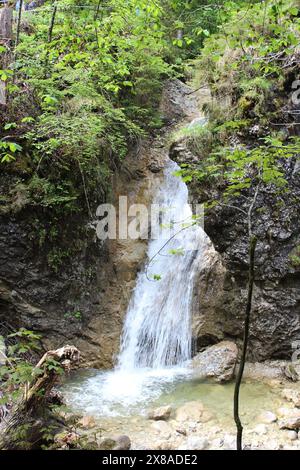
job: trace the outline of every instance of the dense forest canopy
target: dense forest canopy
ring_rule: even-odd
[[[29,10],[30,2],[25,1],[17,47],[15,37],[1,46],[3,56],[2,79],[7,83],[8,104],[2,117],[1,159],[3,164],[23,168],[29,192],[39,204],[50,206],[62,204],[65,209],[76,210],[76,200],[82,192],[82,178],[88,178],[91,192],[96,185],[106,192],[111,166],[124,157],[129,146],[162,124],[158,103],[163,80],[169,77],[185,77],[193,59],[200,55],[199,72],[203,83],[213,80],[212,87],[217,87],[221,77],[218,62],[227,50],[235,51],[236,58],[231,55],[224,71],[236,81],[232,86],[241,88],[240,109],[232,127],[247,125],[244,116],[250,97],[256,90],[266,94],[272,81],[282,79],[283,73],[275,55],[288,54],[297,44],[297,9],[295,2],[285,1],[274,2],[170,1],[145,2],[138,0],[100,2],[64,0],[57,2],[40,2],[40,6]],[[223,130],[228,132],[231,120],[228,124],[222,122]],[[54,189],[58,177],[61,183]]]

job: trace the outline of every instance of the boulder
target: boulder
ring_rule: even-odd
[[[115,445],[113,448],[113,450],[130,450],[131,446],[131,442],[130,438],[126,435],[122,435],[115,437],[114,440],[116,444]]]
[[[233,377],[238,354],[238,349],[235,343],[228,341],[223,341],[208,348],[204,351],[196,355],[193,360],[193,366],[197,375],[202,378],[212,378],[217,382],[223,382],[230,381]]]
[[[293,441],[297,440],[298,439],[298,435],[296,431],[289,430],[285,432],[285,435],[288,440]]]
[[[263,411],[257,418],[259,422],[265,424],[269,424],[273,423],[277,421],[277,417],[273,412],[269,411]]]
[[[294,408],[291,408],[281,407],[277,409],[277,415],[283,418],[292,417],[298,417],[300,416],[300,412],[298,409]]]
[[[283,375],[289,380],[293,382],[296,382],[300,379],[298,371],[293,363],[288,363],[284,366],[283,371]]]
[[[203,405],[201,402],[197,401],[192,401],[186,403],[177,409],[176,414],[176,421],[181,422],[193,421],[194,422],[200,422],[204,409]]]
[[[111,437],[107,437],[100,440],[98,444],[98,449],[101,450],[129,450],[131,447],[131,442],[129,437],[125,435],[118,435],[120,436]]]
[[[279,421],[279,427],[280,429],[299,430],[300,428],[300,412],[298,416],[292,416],[286,417],[283,419]]]
[[[185,443],[185,444],[180,447],[179,446],[179,450],[203,450],[207,448],[209,444],[207,439],[202,437],[194,436],[190,436]]]
[[[151,425],[152,428],[157,431],[161,434],[163,434],[165,438],[171,437],[172,429],[166,422],[162,420],[156,420],[158,421],[154,421]]]
[[[93,416],[90,416],[86,415],[81,418],[78,423],[84,428],[86,428],[90,429],[96,426],[96,424],[95,420]]]
[[[296,407],[300,408],[300,391],[292,389],[284,389],[282,392],[282,396],[287,400],[293,403]]]
[[[208,423],[208,422],[213,420],[214,419],[214,415],[210,412],[206,410],[204,410],[201,417],[201,423]]]
[[[115,439],[107,437],[108,438],[104,438],[99,441],[99,450],[110,450],[114,449],[117,443]]]
[[[149,411],[148,415],[148,419],[155,420],[167,420],[169,419],[172,412],[172,408],[169,404],[168,406],[163,406],[150,411]]]

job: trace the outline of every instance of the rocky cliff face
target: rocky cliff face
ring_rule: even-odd
[[[137,271],[143,262],[147,245],[144,240],[108,240],[101,242],[92,226],[94,222],[85,217],[63,217],[55,222],[55,226],[64,242],[65,252],[60,245],[52,244],[44,240],[45,227],[51,230],[54,215],[49,211],[43,211],[23,200],[21,194],[17,194],[13,204],[2,206],[0,224],[0,320],[14,329],[22,327],[39,332],[42,336],[42,344],[45,349],[58,347],[69,342],[74,343],[81,350],[83,364],[98,367],[110,367],[118,351],[123,319],[135,281]],[[149,142],[128,156],[121,169],[116,170],[112,182],[113,202],[117,208],[119,195],[128,195],[128,205],[136,202],[149,204],[161,177],[162,161],[168,155],[163,150],[160,138],[153,142]],[[10,182],[6,175],[2,187],[6,189],[6,195],[10,190]],[[67,252],[68,247],[72,247],[72,253]]]
[[[286,191],[271,186],[260,191],[253,217],[254,234],[258,237],[255,265],[255,285],[250,340],[249,359],[259,361],[271,358],[281,358],[290,359],[296,342],[300,340],[300,271],[297,256],[300,239],[299,234],[300,194],[299,185],[300,181],[299,162],[296,158],[284,161],[285,177],[288,183]],[[243,313],[246,305],[248,264],[248,243],[247,220],[239,211],[231,207],[220,206],[209,211],[205,219],[205,230],[211,239],[218,254],[210,254],[199,273],[198,289],[195,295],[197,300],[194,318],[195,341],[198,348],[218,341],[224,338],[230,338],[240,342],[242,337]],[[190,185],[191,200],[198,203],[220,198],[222,189],[208,184],[198,185],[194,183]],[[172,158],[180,163],[184,162],[193,165],[197,159],[182,139],[172,145],[170,154]],[[231,203],[246,211],[249,205],[245,197],[251,197],[251,192],[246,192],[243,197],[237,198]]]
[[[1,178],[0,219],[0,321],[10,325],[12,329],[23,327],[39,332],[42,336],[42,344],[45,349],[58,347],[69,342],[74,343],[82,353],[82,363],[87,366],[111,367],[118,352],[124,317],[138,271],[143,266],[147,245],[146,240],[108,240],[103,243],[98,240],[90,219],[86,216],[62,217],[55,221],[51,211],[31,205],[21,187],[16,192],[16,175],[2,174]],[[165,127],[156,137],[144,142],[130,153],[120,167],[115,170],[112,180],[112,202],[117,208],[119,195],[128,196],[128,205],[135,203],[150,204],[162,177],[162,170],[168,157],[168,136],[179,121],[192,119],[197,111],[195,99],[186,94],[190,90],[178,81],[167,83],[162,99],[161,110],[165,117]],[[64,248],[51,244],[47,240],[54,223],[57,236]]]

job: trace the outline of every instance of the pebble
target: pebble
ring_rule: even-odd
[[[261,423],[262,424],[258,424],[253,430],[253,432],[259,435],[263,435],[267,433],[268,430],[267,429],[266,425]]]
[[[200,437],[196,436],[190,436],[187,440],[184,445],[179,448],[179,450],[203,450],[207,448],[209,443],[208,444],[208,440],[205,438]]]
[[[285,431],[284,436],[285,434],[286,438],[292,441],[294,441],[298,439],[298,433],[294,431]]]
[[[277,421],[277,417],[273,412],[269,411],[264,411],[259,415],[258,420],[259,421],[262,423],[266,424],[270,424],[275,422]]]

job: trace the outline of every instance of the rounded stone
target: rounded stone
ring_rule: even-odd
[[[258,421],[259,421],[264,424],[269,424],[273,423],[277,421],[277,417],[273,412],[269,411],[263,411],[258,417]]]
[[[291,431],[285,431],[285,435],[288,440],[293,441],[297,440],[298,438],[298,433],[295,431],[289,430]]]

